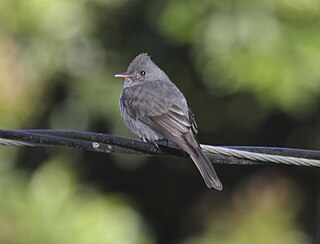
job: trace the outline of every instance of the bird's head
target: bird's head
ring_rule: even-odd
[[[145,53],[142,53],[135,57],[128,67],[127,72],[118,74],[115,75],[116,78],[123,78],[125,79],[124,84],[125,87],[133,86],[139,84],[150,81],[160,81],[167,80],[169,79],[165,73],[151,60],[150,56]]]

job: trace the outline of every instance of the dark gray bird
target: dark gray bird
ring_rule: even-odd
[[[172,83],[168,77],[151,59],[147,54],[142,53],[135,58],[128,67],[127,72],[114,75],[118,78],[124,78],[124,84],[120,100],[120,105],[121,113],[127,127],[145,141],[155,142],[162,139],[167,139],[173,142],[183,150],[188,153],[200,172],[206,184],[210,188],[215,188],[222,191],[222,185],[210,161],[204,154],[195,137],[198,131],[194,116],[188,107],[187,103],[185,98],[178,88]]]

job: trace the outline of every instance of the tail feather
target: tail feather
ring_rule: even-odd
[[[187,148],[183,148],[190,156],[193,161],[200,172],[208,188],[214,188],[220,191],[224,188],[223,187],[221,181],[220,181],[212,164],[208,158],[204,153],[196,140],[193,136],[188,136],[187,135],[186,140],[188,143],[184,145],[188,147]]]
[[[190,153],[190,156],[200,172],[208,188],[214,188],[220,191],[223,189],[223,188],[222,184],[217,175],[216,172],[211,163],[200,147],[199,145],[196,150],[196,153]]]

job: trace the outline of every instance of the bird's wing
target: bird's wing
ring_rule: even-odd
[[[140,121],[146,124],[156,131],[171,140],[172,135],[176,136],[180,136],[187,133],[191,130],[194,135],[198,132],[193,114],[188,107],[185,99],[181,92],[171,82],[155,81],[147,82],[142,85],[130,87],[130,89],[123,89],[122,106],[125,106],[128,113],[131,117]]]
[[[172,139],[172,137],[180,137],[185,134],[189,132],[192,127],[192,122],[188,116],[188,115],[184,114],[182,110],[175,104],[171,104],[168,110],[158,115],[151,116],[147,114],[146,115],[148,125],[153,129],[164,136],[169,139]]]
[[[190,109],[189,110],[189,116],[191,121],[192,127],[191,127],[194,134],[196,135],[198,132],[198,127],[195,120],[194,115]]]
[[[125,99],[123,99],[128,113],[135,119],[140,121],[147,125],[156,132],[163,136],[177,145],[183,150],[188,153],[196,165],[209,188],[213,187],[219,190],[222,190],[222,185],[218,178],[216,173],[209,159],[205,156],[196,140],[195,136],[198,131],[194,116],[188,107],[185,99],[181,92],[173,85],[159,82],[158,84],[151,82],[142,86],[131,87],[130,90],[126,90],[123,91]]]
[[[173,103],[167,96],[165,109],[161,110],[162,106],[161,99],[154,102],[157,106],[148,107],[152,111],[149,113],[147,109],[144,113],[144,117],[140,119],[156,132],[165,137],[177,145],[183,150],[188,153],[200,172],[206,184],[210,188],[214,187],[219,190],[222,190],[222,185],[210,161],[203,152],[196,139],[195,136],[198,130],[193,115],[189,109],[185,111],[183,103]],[[159,107],[159,109],[153,109]]]

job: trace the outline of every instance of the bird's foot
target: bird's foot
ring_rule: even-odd
[[[145,142],[147,142],[152,143],[156,148],[158,153],[159,152],[161,151],[159,145],[154,141],[150,141],[143,137],[140,139],[144,141]]]
[[[168,148],[170,141],[166,138],[162,138],[164,139],[160,139],[155,142],[157,142],[167,146]]]
[[[157,148],[157,152],[160,152],[161,151],[159,146],[155,141],[151,141],[152,144]]]
[[[139,138],[145,142],[147,142],[149,141],[145,138],[143,137]]]

